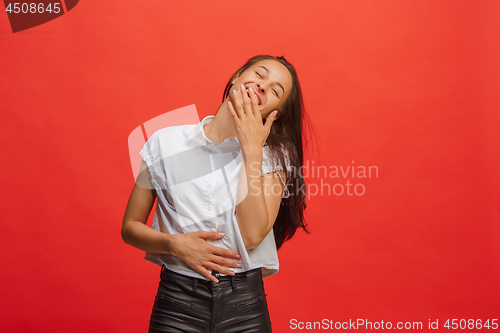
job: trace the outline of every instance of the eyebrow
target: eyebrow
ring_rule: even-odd
[[[281,88],[283,90],[283,94],[285,94],[285,90],[280,82],[277,82],[277,83]],[[268,74],[270,73],[268,69],[267,68],[263,66],[258,66],[260,67],[264,69],[265,69]]]

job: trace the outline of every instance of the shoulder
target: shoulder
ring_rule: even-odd
[[[268,146],[267,144],[263,146],[263,158],[265,159],[276,160],[285,159],[288,164],[290,161],[290,152],[294,150],[295,149],[294,147],[287,144],[281,144],[272,146]]]
[[[181,140],[193,132],[197,125],[181,125],[177,126],[171,126],[163,128],[157,130],[149,137],[148,141],[159,143],[167,141],[176,140]]]
[[[194,124],[189,124],[191,125],[185,125],[171,126],[159,129],[154,132],[151,136],[152,137],[156,136],[154,137],[162,138],[167,137],[178,134],[188,134],[192,132],[196,127],[198,125]]]

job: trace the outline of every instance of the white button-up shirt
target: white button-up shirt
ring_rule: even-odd
[[[157,192],[157,203],[152,228],[158,231],[173,234],[181,234],[200,230],[224,232],[225,236],[221,240],[209,239],[205,240],[210,244],[240,253],[242,268],[230,268],[237,273],[261,267],[264,278],[278,272],[279,264],[273,230],[273,228],[258,246],[250,250],[245,248],[235,214],[236,196],[243,159],[238,138],[228,138],[218,145],[214,145],[205,135],[203,127],[215,117],[211,114],[195,125],[173,126],[161,129],[152,134],[140,152],[149,172],[151,184]],[[146,252],[145,260],[161,265],[165,264],[169,269],[188,276],[206,279],[202,274],[192,268],[181,259],[172,255]],[[270,158],[268,146],[263,146],[262,175],[282,169],[280,165],[274,165]],[[288,157],[285,157],[287,171],[291,170]],[[283,199],[289,195],[285,188]]]

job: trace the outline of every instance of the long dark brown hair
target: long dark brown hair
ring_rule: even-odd
[[[304,218],[304,211],[307,206],[305,202],[307,191],[302,173],[303,159],[303,149],[306,145],[306,141],[303,135],[306,125],[312,128],[309,118],[305,111],[300,84],[295,68],[282,56],[276,57],[268,55],[259,55],[249,59],[244,65],[235,72],[226,85],[223,96],[223,101],[226,99],[231,89],[233,80],[257,62],[268,59],[278,61],[288,69],[292,78],[292,89],[286,100],[279,109],[280,117],[273,122],[266,144],[270,149],[272,162],[281,164],[282,170],[286,170],[284,152],[288,155],[292,171],[286,173],[286,183],[291,196],[282,199],[278,215],[273,227],[276,245],[278,250],[284,242],[292,238],[298,228],[302,228],[306,233],[310,233]]]

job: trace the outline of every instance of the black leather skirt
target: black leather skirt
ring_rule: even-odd
[[[263,333],[272,332],[271,324],[264,287],[261,268],[257,268],[246,272],[237,273],[233,276],[221,276],[212,274],[218,279],[219,283],[197,278],[190,277],[170,270],[164,265],[161,270],[160,281],[150,320],[149,333],[164,332],[184,332],[195,333],[223,332],[227,333],[246,332],[258,332]]]

